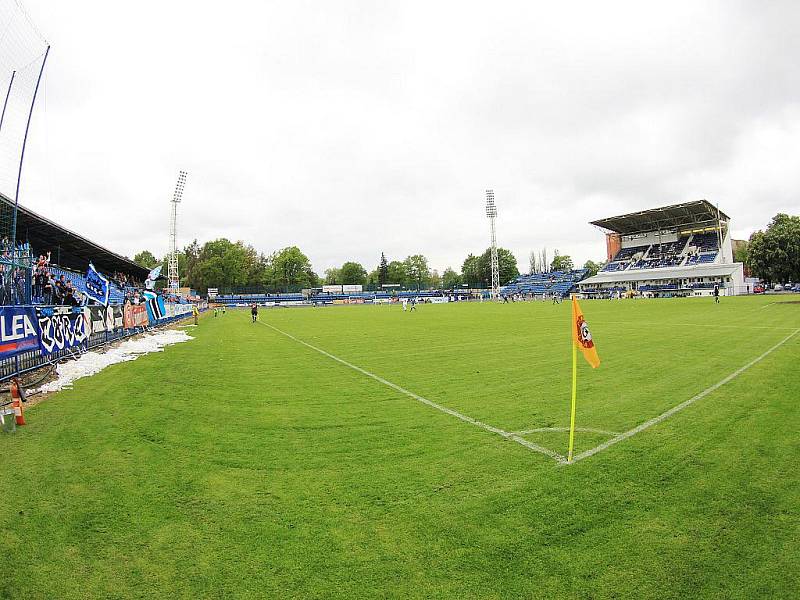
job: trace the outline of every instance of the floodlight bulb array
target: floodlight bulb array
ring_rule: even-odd
[[[187,175],[186,171],[180,171],[173,198],[173,202],[179,203],[181,201]]]
[[[493,190],[486,190],[486,214],[488,218],[497,217],[497,209],[494,200],[494,195]]]

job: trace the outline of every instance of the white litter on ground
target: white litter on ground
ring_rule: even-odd
[[[57,379],[40,387],[38,391],[42,393],[48,393],[71,387],[72,383],[78,379],[96,374],[108,366],[114,364],[134,360],[140,356],[149,353],[162,351],[164,347],[193,339],[183,330],[164,330],[156,333],[146,334],[141,337],[121,342],[117,346],[109,348],[104,352],[87,352],[75,360],[69,360],[56,366]]]

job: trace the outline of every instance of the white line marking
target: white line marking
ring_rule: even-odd
[[[778,349],[800,332],[800,328],[796,330],[761,355],[729,375],[717,383],[704,390],[693,397],[679,404],[660,415],[616,436],[592,449],[583,452],[573,457],[573,461],[563,464],[571,464],[592,456],[663,421],[708,395],[737,377]]]
[[[544,427],[542,428],[538,428],[515,432],[518,435],[524,435],[533,433],[548,432],[569,432],[569,427]],[[610,431],[593,428],[576,427],[575,432],[594,433],[603,435],[614,436],[619,435],[619,432]]]
[[[260,321],[259,322],[290,339],[315,351],[394,390],[428,406],[468,423],[513,441],[531,450],[550,457],[562,464],[567,464],[565,457],[551,450],[528,441],[515,434],[487,424],[427,399],[381,377],[346,361],[324,350],[304,341],[266,322]]]
[[[695,327],[718,328],[727,328],[740,330],[745,329],[772,330],[785,330],[786,326],[764,326],[719,324],[707,323],[679,323],[665,322],[663,325],[667,327]],[[641,326],[635,323],[614,321],[597,321],[597,326],[604,325],[626,326],[628,327],[642,330]]]

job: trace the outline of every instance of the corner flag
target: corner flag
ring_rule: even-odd
[[[594,368],[600,367],[600,360],[591,333],[576,298],[572,297],[572,337],[573,341],[572,382],[572,391],[568,454],[567,461],[571,463],[573,454],[576,410],[577,382],[577,351],[579,347],[587,362]]]
[[[573,297],[572,302],[573,336],[573,342],[582,352],[585,359],[594,369],[600,366],[600,360],[591,333],[576,298]]]

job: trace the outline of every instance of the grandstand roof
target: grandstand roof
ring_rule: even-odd
[[[690,202],[678,204],[592,221],[591,224],[624,235],[629,235],[654,231],[658,230],[716,226],[718,216],[721,221],[727,221],[730,217],[719,211],[716,207],[706,200],[699,200]]]
[[[104,272],[122,272],[145,280],[149,270],[127,258],[111,251],[87,239],[20,205],[17,211],[17,240],[29,242],[36,253],[52,252],[51,261],[63,267],[81,272],[86,271],[90,259],[97,269]],[[0,202],[13,208],[14,201],[0,193]]]

